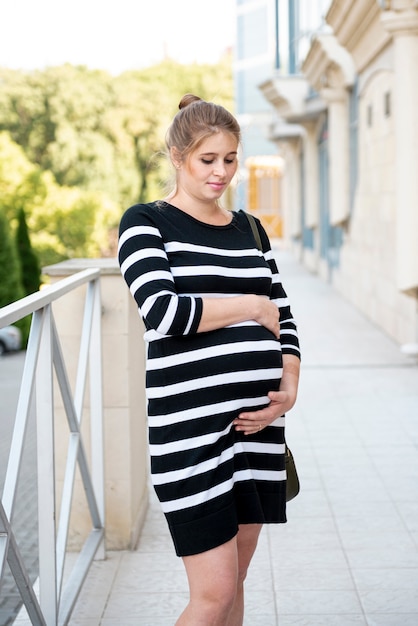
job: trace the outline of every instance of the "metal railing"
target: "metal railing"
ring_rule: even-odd
[[[4,575],[6,558],[32,625],[62,626],[68,623],[91,564],[94,558],[104,558],[104,499],[103,418],[102,384],[100,269],[89,269],[76,274],[8,306],[0,309],[0,327],[11,324],[32,313],[32,321],[16,412],[14,427],[0,508],[0,587]],[[27,423],[33,400],[36,414],[37,442],[38,515],[39,551],[39,576],[34,589],[13,531],[13,515]],[[52,303],[75,289],[87,283],[76,379],[73,393],[70,384],[52,309]],[[92,526],[69,576],[64,579],[64,570],[77,463],[85,492]],[[57,505],[56,496],[54,435],[54,370],[69,428],[69,439],[58,524],[56,520]],[[81,432],[83,409],[87,379],[89,383],[89,401],[91,436],[90,459],[91,472]]]

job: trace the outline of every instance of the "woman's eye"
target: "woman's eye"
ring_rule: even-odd
[[[213,164],[215,160],[213,159],[206,159],[202,158],[202,163],[209,165]],[[234,163],[235,159],[224,159],[225,164],[229,164],[227,165]]]

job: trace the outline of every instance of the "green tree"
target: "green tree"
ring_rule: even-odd
[[[15,243],[12,236],[7,218],[3,210],[0,209],[0,306],[3,307],[23,297],[23,290],[21,282],[21,274],[18,256]]]
[[[109,256],[110,234],[120,220],[120,209],[118,205],[99,192],[89,192],[78,188],[64,187],[57,185],[51,180],[48,189],[48,194],[43,203],[34,207],[28,220],[28,225],[32,234],[31,238],[33,246],[39,256],[42,266],[53,264],[69,258],[83,257],[92,258],[100,256]]]
[[[18,254],[20,260],[21,274],[21,280],[25,296],[38,291],[41,283],[41,275],[38,258],[32,248],[27,225],[25,212],[22,207],[18,212],[18,223],[16,231],[16,242]]]
[[[118,202],[119,190],[118,168],[114,164],[114,146],[104,130],[103,116],[113,107],[112,77],[105,72],[67,65],[25,74],[17,71],[0,70],[2,89],[0,93],[0,130],[8,130],[13,140],[22,147],[31,162],[38,165],[43,171],[51,171],[59,185],[75,186],[90,190],[100,190]]]
[[[231,58],[226,56],[220,64],[183,66],[168,59],[147,69],[126,72],[115,78],[105,72],[67,64],[40,72],[25,72],[0,69],[0,198],[14,229],[20,208],[24,207],[32,245],[40,260],[41,265],[53,263],[73,256],[93,256],[111,254],[109,234],[113,235],[123,209],[137,201],[147,201],[163,196],[170,168],[167,159],[160,158],[165,152],[165,133],[184,93],[191,92],[232,109],[232,79]]]
[[[59,185],[76,187],[105,194],[123,207],[137,199],[146,200],[154,197],[166,175],[166,164],[158,159],[164,149],[165,132],[183,94],[189,91],[232,108],[232,80],[231,57],[225,56],[221,63],[214,65],[182,65],[168,59],[149,68],[126,72],[115,78],[105,72],[67,64],[40,72],[26,73],[0,69],[0,129],[9,131],[13,140],[22,147],[29,160],[45,171],[51,171]]]
[[[3,209],[10,223],[15,226],[19,209],[24,206],[27,214],[31,212],[33,206],[43,203],[47,194],[48,178],[40,169],[28,160],[23,149],[12,140],[8,132],[0,132],[0,195]]]
[[[3,204],[3,209],[14,233],[18,227],[18,217],[23,206],[33,251],[38,259],[38,267],[52,264],[76,256],[92,257],[111,254],[109,248],[112,244],[110,237],[120,218],[120,206],[103,193],[85,190],[75,187],[59,186],[50,171],[42,172],[39,167],[28,161],[21,147],[12,141],[8,133],[4,132],[0,134],[0,194]],[[27,275],[27,268],[23,268],[23,276]]]
[[[16,245],[11,233],[9,223],[4,211],[0,208],[0,308],[22,298],[24,293],[21,281],[21,272]],[[26,347],[30,326],[31,316],[26,316],[15,323],[16,326],[20,328],[22,335],[22,346]]]

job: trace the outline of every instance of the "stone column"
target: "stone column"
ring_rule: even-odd
[[[305,128],[305,141],[304,145],[305,159],[305,210],[306,226],[310,228],[317,228],[319,224],[319,172],[318,153],[317,130],[317,118],[313,121],[301,121],[301,125]]]
[[[418,176],[417,172],[418,156],[418,12],[417,3],[413,0],[396,0],[390,4],[392,9],[382,13],[382,24],[393,37],[394,51],[394,102],[396,157],[396,178],[397,270],[397,285],[400,290],[416,295],[418,291]]]
[[[295,240],[300,241],[301,231],[301,206],[300,181],[301,177],[300,166],[300,160],[301,138],[295,137],[282,140],[278,143],[280,149],[280,153],[285,160],[282,191],[283,195],[283,236],[286,241]]]
[[[333,226],[339,225],[349,217],[349,118],[348,95],[347,88],[342,87],[329,87],[321,89],[320,93],[322,98],[328,103],[328,142],[329,164],[329,188],[330,210],[330,221]]]
[[[98,267],[101,273],[103,386],[105,485],[105,508],[106,550],[131,549],[135,547],[146,511],[148,500],[148,460],[145,393],[144,389],[145,351],[143,337],[143,327],[134,301],[121,275],[116,259],[75,259],[44,268],[44,272],[54,283],[81,270]],[[74,381],[77,366],[84,301],[84,293],[79,288],[53,304],[53,311],[70,381]],[[76,479],[68,544],[69,549],[78,550],[85,534],[91,527],[89,514],[80,480]],[[60,396],[56,393],[56,445],[57,485],[60,492],[66,459],[68,428]],[[88,403],[87,402],[82,431],[87,444],[90,438]]]

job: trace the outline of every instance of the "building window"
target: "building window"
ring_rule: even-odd
[[[384,95],[384,113],[385,117],[390,117],[391,115],[391,92],[386,92]]]
[[[367,108],[367,123],[368,127],[371,127],[373,123],[373,108],[371,104],[369,104]]]
[[[265,5],[250,12],[238,16],[237,29],[237,37],[236,54],[238,60],[250,59],[261,55],[268,54],[269,48],[269,39],[265,34],[269,32],[268,21],[268,13]]]

